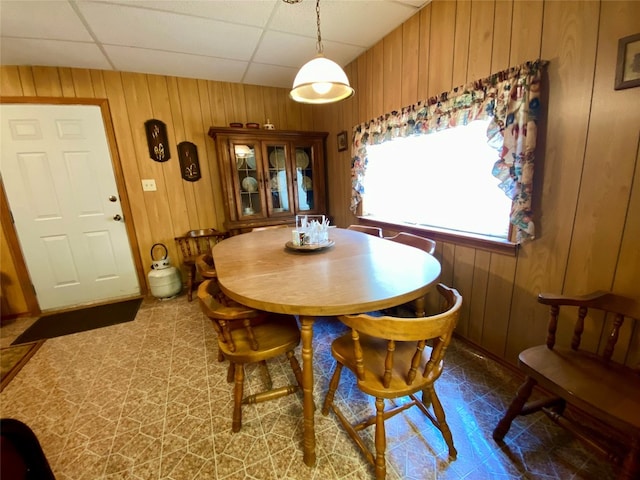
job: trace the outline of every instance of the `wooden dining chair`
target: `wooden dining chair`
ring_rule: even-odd
[[[395,242],[400,243],[420,249],[431,255],[435,254],[436,242],[429,238],[420,236],[406,232],[399,232],[394,236],[384,238]],[[406,305],[398,307],[387,311],[387,313],[391,314],[400,315],[396,312],[404,307],[408,307],[413,310],[414,314],[417,316],[424,316],[426,313],[427,294]]]
[[[584,296],[565,296],[542,293],[538,297],[538,302],[550,307],[546,343],[526,349],[519,354],[518,365],[527,376],[504,415],[493,431],[493,440],[502,441],[517,416],[541,411],[557,424],[565,428],[602,456],[620,467],[619,479],[640,479],[640,366],[633,363],[638,361],[637,349],[633,353],[633,343],[627,338],[623,343],[630,350],[617,352],[618,339],[623,337],[623,323],[629,321],[628,332],[638,328],[640,317],[640,299],[633,299],[605,292],[598,292]],[[603,332],[603,345],[580,347],[584,331],[592,334]],[[546,395],[535,400],[529,400],[536,384],[542,386]],[[561,329],[562,323],[575,318],[573,331]],[[627,356],[629,365],[624,365]],[[587,414],[576,415],[577,411]]]
[[[197,256],[195,261],[197,273],[204,279],[217,279],[217,273],[215,268],[215,264],[211,253],[205,253]]]
[[[418,248],[432,255],[435,253],[436,245],[435,240],[406,232],[400,232],[393,236],[387,237],[384,238],[393,241]]]
[[[352,439],[375,468],[376,480],[384,479],[386,475],[385,453],[386,449],[385,421],[412,406],[417,406],[441,433],[448,447],[449,456],[454,459],[457,455],[451,432],[446,422],[445,412],[433,386],[443,371],[445,354],[457,322],[463,299],[456,290],[439,283],[437,288],[444,301],[444,312],[435,315],[420,318],[376,317],[366,314],[339,316],[340,320],[352,329],[332,342],[332,355],[337,362],[321,412],[325,415],[332,409]],[[362,392],[375,398],[376,413],[352,425],[333,400],[339,383],[342,370],[345,366],[355,374],[358,387]],[[375,454],[368,448],[358,432],[375,424]],[[409,402],[385,410],[385,399],[393,399],[407,396],[411,398]],[[422,392],[421,399],[416,396],[416,392]]]
[[[275,229],[288,228],[292,228],[292,227],[286,224],[281,224],[277,225],[273,225],[256,227],[252,228],[251,232],[256,231],[271,230]]]
[[[378,237],[382,238],[383,236],[381,228],[372,226],[362,225],[356,224],[352,224],[347,227],[347,229],[357,231]]]
[[[210,253],[213,246],[220,241],[228,237],[228,232],[220,232],[212,228],[193,230],[187,232],[184,236],[175,237],[181,256],[182,265],[187,270],[187,292],[188,302],[192,301],[194,291],[197,285],[196,281],[197,273],[196,260],[200,255]]]
[[[232,432],[238,432],[242,425],[242,405],[253,404],[282,397],[296,392],[302,388],[302,372],[293,351],[300,344],[300,332],[295,316],[269,313],[250,308],[237,303],[225,296],[221,290],[217,281],[210,279],[202,282],[198,288],[197,293],[202,311],[211,320],[217,336],[219,351],[224,359],[230,362],[227,378],[229,382],[234,382],[234,402],[232,418]],[[286,354],[298,385],[290,385],[274,388],[265,361]],[[244,397],[244,364],[261,363],[267,373],[267,383],[265,391]]]

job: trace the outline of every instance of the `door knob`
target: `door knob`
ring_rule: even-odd
[[[117,197],[113,195],[110,195],[112,196],[108,196],[110,197],[108,198],[110,202],[115,202],[117,201]]]
[[[113,219],[116,221],[121,221],[122,219],[121,215],[117,214],[115,215],[114,215]]]

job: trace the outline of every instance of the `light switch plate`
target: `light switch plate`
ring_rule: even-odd
[[[143,191],[156,191],[157,189],[156,184],[154,179],[142,179],[142,185]]]

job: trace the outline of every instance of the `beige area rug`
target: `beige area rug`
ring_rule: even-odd
[[[0,349],[0,393],[37,351],[46,340],[40,340],[38,341],[12,346]]]

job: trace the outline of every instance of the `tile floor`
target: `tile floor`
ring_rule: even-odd
[[[169,300],[146,299],[133,322],[48,340],[0,395],[0,416],[21,419],[36,432],[58,480],[103,479],[324,479],[371,479],[373,472],[334,417],[316,414],[317,467],[308,469],[302,462],[301,396],[291,395],[274,401],[245,407],[243,429],[235,435],[231,431],[231,385],[226,383],[226,365],[217,362],[214,332],[195,301],[189,304],[184,296]],[[491,431],[520,382],[507,370],[455,339],[448,350],[446,369],[436,385],[459,453],[456,461],[447,460],[446,445],[435,428],[414,408],[387,422],[389,435],[387,461],[389,479],[615,479],[615,471],[583,449],[572,437],[539,414],[516,420],[502,449],[491,439]],[[330,340],[345,328],[334,319],[317,319],[314,330],[316,405],[321,405],[333,367],[330,351]],[[350,373],[344,371],[336,399],[347,404],[351,411],[373,408],[372,402],[358,392]],[[1,328],[1,346],[7,346],[32,322],[23,318]],[[286,361],[269,362],[274,384],[293,380]],[[247,392],[261,387],[261,378],[256,369],[247,368]]]

